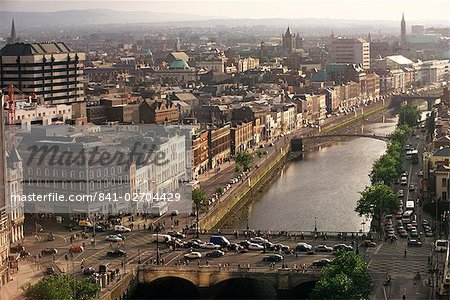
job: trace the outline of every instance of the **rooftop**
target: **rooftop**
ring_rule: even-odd
[[[32,55],[43,54],[53,54],[75,52],[64,43],[62,42],[52,43],[21,43],[9,44],[4,47],[0,50],[0,56]]]

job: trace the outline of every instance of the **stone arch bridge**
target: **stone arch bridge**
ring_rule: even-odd
[[[436,100],[441,98],[441,96],[420,95],[413,95],[397,94],[393,94],[392,97],[391,103],[400,103],[404,101],[406,101],[408,104],[418,100],[423,100],[427,102],[427,110],[432,110],[433,105],[436,103]]]
[[[314,270],[309,270],[304,273],[300,270],[288,269],[272,269],[264,267],[251,267],[253,268],[242,267],[194,266],[196,267],[184,266],[161,266],[147,265],[145,266],[140,266],[137,273],[138,283],[151,283],[159,279],[166,278],[176,278],[183,279],[198,287],[210,287],[232,279],[251,279],[263,281],[269,284],[277,290],[289,289],[301,284],[320,280],[320,271]]]

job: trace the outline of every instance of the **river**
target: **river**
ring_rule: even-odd
[[[360,196],[358,192],[363,190],[370,182],[369,175],[373,162],[385,152],[387,144],[383,141],[369,138],[349,138],[343,140],[333,141],[315,151],[305,153],[303,160],[290,163],[283,169],[278,178],[274,180],[270,187],[260,198],[249,205],[248,210],[243,212],[232,226],[237,229],[243,229],[247,227],[247,221],[250,228],[261,229],[280,230],[313,231],[316,223],[318,231],[369,231],[370,221],[353,211]],[[397,120],[393,118],[379,118],[377,123],[368,124],[363,126],[364,132],[383,134],[388,134],[394,130]]]

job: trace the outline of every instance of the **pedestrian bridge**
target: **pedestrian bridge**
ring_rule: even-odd
[[[185,280],[198,287],[210,287],[219,284],[228,280],[241,279],[251,279],[264,281],[276,289],[289,289],[305,283],[318,281],[320,276],[320,271],[308,269],[308,270],[282,268],[278,269],[263,267],[237,267],[201,266],[167,266],[145,265],[138,267],[137,277],[139,283],[151,283],[159,279],[168,278],[177,278]]]
[[[322,139],[338,137],[362,137],[376,139],[385,141],[389,141],[391,136],[387,135],[378,134],[358,133],[337,133],[335,134],[324,134],[320,135],[302,136],[296,137],[296,139],[306,140],[311,139]]]
[[[392,103],[400,103],[405,100],[408,104],[415,101],[419,100],[423,100],[427,102],[427,110],[432,110],[433,105],[436,103],[436,100],[441,98],[441,96],[425,95],[415,95],[399,94],[396,94],[392,95]]]

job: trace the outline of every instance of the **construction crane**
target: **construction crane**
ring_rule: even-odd
[[[4,102],[4,106],[8,111],[8,121],[10,137],[10,144],[11,150],[14,146],[15,122],[16,116],[15,112],[16,108],[15,97],[14,98],[15,92],[17,92],[22,95],[22,98],[26,98],[26,96],[21,90],[17,88],[13,85],[9,85],[3,89],[2,88],[2,92],[7,90],[7,94],[8,96],[7,101]],[[36,95],[33,93],[30,99],[31,102],[31,100],[36,98]]]

